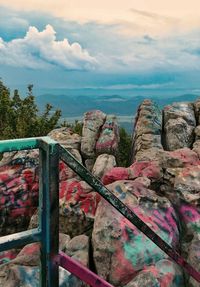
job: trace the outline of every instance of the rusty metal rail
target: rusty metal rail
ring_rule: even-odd
[[[191,265],[186,262],[184,258],[161,238],[151,229],[129,208],[112,193],[80,163],[77,160],[71,153],[54,141],[47,137],[42,138],[6,141],[0,142],[0,152],[39,148],[40,150],[40,174],[39,205],[40,215],[39,228],[7,236],[0,238],[0,251],[6,250],[14,247],[23,245],[32,242],[40,241],[42,243],[41,252],[41,278],[40,283],[42,287],[59,287],[58,269],[59,265],[65,268],[87,283],[93,286],[110,287],[111,285],[107,282],[69,257],[62,253],[58,253],[59,231],[59,190],[58,169],[59,158],[62,160],[73,170],[97,192],[104,198],[152,241],[179,265],[184,268],[187,273],[200,283],[200,273],[194,269]]]

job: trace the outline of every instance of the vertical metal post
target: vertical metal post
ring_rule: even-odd
[[[59,273],[58,275],[59,268],[58,263],[55,259],[58,253],[59,243],[59,154],[58,145],[55,143],[49,143],[44,145],[45,149],[40,149],[40,188],[39,219],[40,217],[39,227],[42,232],[41,251],[41,274],[40,287],[59,287]]]

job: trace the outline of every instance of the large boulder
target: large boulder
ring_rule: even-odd
[[[183,232],[182,231],[181,242],[181,248],[182,254],[186,259],[196,270],[200,272],[200,255],[199,257],[200,251],[200,210],[199,206],[196,206],[192,204],[183,201],[176,206],[176,209],[179,216]],[[190,278],[186,272],[187,284],[186,286],[195,287],[199,286],[199,284],[196,280],[191,277]]]
[[[81,142],[81,136],[73,132],[70,128],[64,127],[60,128],[58,128],[51,131],[48,135],[50,137],[61,144],[64,148],[68,149],[72,150],[70,149],[80,150]]]
[[[102,154],[98,156],[96,160],[92,170],[92,174],[96,177],[100,179],[108,172],[114,167],[116,166],[116,161],[114,156],[112,155],[106,154]]]
[[[93,225],[95,215],[98,204],[101,198],[99,194],[94,191],[85,181],[71,180],[64,181],[60,183],[60,198],[59,202],[60,222],[60,232],[66,233],[71,235],[72,237],[84,233],[91,232]]]
[[[155,264],[148,267],[141,271],[135,276],[133,280],[123,287],[147,287],[145,286],[152,287],[181,287],[185,286],[184,283],[182,271],[180,267],[176,264],[170,260],[165,259],[159,261]]]
[[[164,119],[164,139],[165,145],[167,150],[174,150],[179,149],[185,147],[191,147],[193,143],[194,139],[194,129],[196,125],[195,113],[194,112],[194,107],[192,104],[188,103],[182,103],[178,102],[180,103],[174,103],[171,105],[165,107],[163,111]]]
[[[97,272],[101,276],[115,286],[123,286],[128,283],[137,275],[139,271],[144,270],[149,266],[153,265],[161,260],[169,258],[166,254],[141,232],[127,220],[117,211],[102,199],[97,209],[92,237],[93,248],[94,252],[94,260]],[[153,191],[148,189],[150,182],[147,178],[140,178],[135,180],[117,181],[107,186],[117,197],[127,205],[150,227],[163,239],[174,248],[179,249],[179,238],[178,219],[171,203],[165,197],[160,197]]]
[[[132,139],[132,161],[137,160],[144,161],[148,159],[145,157],[148,152],[153,149],[155,153],[163,149],[162,148],[161,140],[162,124],[162,116],[161,112],[156,104],[150,100],[144,100],[138,109],[135,121],[134,131]]]
[[[110,170],[103,175],[102,181],[105,185],[109,184],[118,180],[133,180],[139,177],[146,177],[153,181],[159,181],[162,177],[162,169],[157,161],[143,161],[139,162],[134,162],[131,166],[127,168],[119,167],[115,167]]]
[[[95,156],[95,147],[102,127],[104,123],[106,118],[106,114],[98,110],[93,110],[95,111],[91,111],[84,114],[83,126],[81,144],[81,152],[85,159],[86,158],[94,158]]]
[[[103,153],[116,155],[118,150],[119,134],[117,120],[115,116],[113,115],[107,115],[106,120],[102,127],[101,132],[96,144],[96,153],[99,154],[103,154]]]
[[[30,219],[32,215],[35,211],[37,207],[38,203],[38,192],[39,188],[38,181],[38,162],[37,151],[33,151],[29,152],[25,151],[24,152],[14,153],[5,154],[2,161],[0,165],[0,219],[1,217],[0,226],[0,236],[13,233],[22,231],[27,229]]]
[[[59,230],[63,233],[68,234],[72,237],[82,234],[90,234],[92,230],[96,211],[99,201],[100,203],[101,196],[92,189],[86,182],[75,179],[71,179],[60,182],[59,195]],[[30,221],[29,229],[36,228],[38,225],[38,210],[32,217]]]

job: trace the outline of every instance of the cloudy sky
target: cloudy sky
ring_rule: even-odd
[[[92,87],[105,87],[110,88],[151,87],[200,89],[200,0],[167,0],[118,0],[45,0],[0,0],[0,77],[9,85],[20,87],[31,83],[40,88],[69,88]]]

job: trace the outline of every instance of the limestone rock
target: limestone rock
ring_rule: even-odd
[[[185,120],[188,124],[188,125],[195,126],[196,126],[196,121],[195,117],[194,108],[193,104],[186,102],[176,102],[171,105],[166,106],[164,109],[164,121],[165,123],[169,121],[168,120],[172,119],[176,119],[174,120],[181,118]]]
[[[123,286],[128,283],[136,276],[137,272],[147,268],[147,266],[155,264],[159,261],[168,257],[163,252],[142,233],[105,201],[101,200],[97,209],[92,237],[93,248],[94,252],[94,261],[98,274],[115,286]],[[131,181],[117,181],[112,184],[107,186],[115,195],[127,205],[147,224],[169,244],[174,248],[178,248],[179,242],[179,234],[176,214],[170,202],[165,197],[160,197],[153,191],[148,189],[139,182]]]
[[[194,103],[194,108],[197,121],[198,126],[200,123],[200,98],[198,98]]]
[[[27,229],[30,219],[35,210],[38,204],[38,176],[37,163],[38,159],[35,158],[35,151],[31,153],[26,152],[14,153],[9,157],[9,161],[7,157],[6,165],[4,160],[0,167],[0,215],[1,220],[0,223],[0,236],[13,233],[22,231]]]
[[[142,104],[139,106],[135,120],[134,134],[132,140],[132,160],[142,160],[140,161],[148,160],[144,157],[151,149],[158,150],[162,150],[161,138],[162,124],[162,117],[161,112],[155,103],[149,100],[144,100]]]
[[[119,167],[115,167],[110,170],[103,176],[102,181],[106,185],[116,181],[119,180],[126,180],[135,179],[138,177],[146,177],[152,180],[153,181],[159,181],[162,177],[162,170],[158,162],[154,161],[150,162],[150,161],[145,162],[140,161],[142,162],[135,162],[128,168]]]
[[[61,144],[64,148],[69,149],[71,149],[80,150],[81,140],[81,136],[75,133],[73,133],[71,129],[66,127],[61,127],[63,128],[58,128],[51,131],[48,135],[50,137]]]
[[[200,232],[196,233],[195,233],[193,238],[189,247],[188,257],[188,261],[199,273],[200,271],[200,236]],[[199,287],[199,282],[198,282],[194,279],[191,276],[189,279],[188,285],[191,287]]]
[[[91,159],[86,159],[85,162],[85,166],[91,173],[94,166],[95,162],[95,158]]]
[[[26,287],[35,287],[39,286],[39,271],[40,245],[39,243],[34,243],[28,245],[24,247],[15,259],[9,263],[0,266],[0,286],[11,287],[15,287],[19,286]],[[84,266],[88,265],[88,237],[81,236],[70,241],[68,236],[60,233],[60,244],[59,249],[63,251],[67,249],[71,251],[71,256],[80,261]],[[59,267],[59,283],[61,287],[62,286],[70,287],[68,286],[81,287],[86,285],[80,280],[61,267]],[[74,243],[77,244],[78,248],[74,246]]]
[[[176,175],[174,183],[174,190],[179,196],[182,200],[188,203],[191,203],[198,206],[200,203],[200,167],[199,165],[197,166],[192,166],[184,168]]]
[[[164,118],[164,127],[165,137],[164,139],[167,150],[173,150],[185,147],[191,147],[193,143],[194,139],[194,129],[196,125],[196,121],[194,112],[194,108],[192,104],[182,102],[184,103],[174,103],[171,105],[165,107],[163,112]]]
[[[194,127],[187,124],[187,123],[184,119],[180,118],[176,119],[171,119],[165,124],[166,142],[166,146],[167,150],[171,150],[171,151],[185,147],[191,147],[193,143],[194,139]]]
[[[80,234],[89,232],[92,228],[96,211],[96,209],[101,198],[99,194],[93,191],[93,190],[86,182],[73,179],[65,181],[60,182],[60,198],[59,202],[60,212],[60,232],[66,233],[72,236],[80,235]]]
[[[70,179],[65,181],[60,182],[59,205],[59,231],[62,233],[68,234],[73,237],[77,235],[83,234],[87,234],[91,233],[92,228],[97,207],[101,197],[98,193],[94,192],[93,190],[86,182],[75,179]],[[38,210],[32,217],[29,225],[29,229],[36,228],[38,225]]]
[[[96,161],[92,170],[92,174],[100,179],[104,176],[103,175],[114,167],[116,166],[116,161],[114,156],[112,155],[106,154],[102,154],[97,157]]]
[[[182,271],[176,264],[169,260],[166,259],[158,261],[155,265],[148,266],[145,270],[141,271],[135,276],[133,280],[123,287],[147,287],[145,286],[152,287],[166,287],[164,286],[171,287],[181,287],[185,286],[184,283]]]
[[[71,257],[81,262],[85,267],[89,267],[89,237],[85,235],[80,235],[71,239],[66,245],[65,253]]]
[[[81,149],[82,155],[86,158],[94,158],[95,156],[95,149],[96,143],[100,133],[100,130],[104,123],[106,118],[106,115],[102,112],[98,110],[93,110],[95,111],[91,111],[84,114],[83,126],[81,144]]]
[[[116,155],[118,149],[119,135],[117,120],[115,116],[113,115],[107,115],[106,120],[102,127],[101,132],[96,144],[96,153],[99,154],[103,154],[103,153]]]

